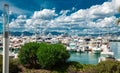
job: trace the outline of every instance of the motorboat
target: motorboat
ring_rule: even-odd
[[[82,46],[78,48],[75,50],[78,52],[85,52],[85,48]]]
[[[115,60],[114,54],[115,53],[111,52],[107,51],[109,52],[101,52],[101,54],[99,58],[98,62],[109,60]]]
[[[77,47],[76,48],[76,43],[72,42],[69,44],[70,50],[71,51],[76,51]]]
[[[93,53],[98,54],[102,53],[101,52],[101,48],[95,47],[92,49]]]

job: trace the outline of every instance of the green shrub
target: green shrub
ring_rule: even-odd
[[[11,59],[9,65],[9,73],[18,73],[20,70],[21,69],[17,66],[19,66],[18,61],[19,60]]]
[[[120,62],[116,61],[107,60],[109,61],[104,61],[96,65],[95,69],[95,73],[120,73]]]
[[[37,68],[38,66],[38,62],[36,53],[38,49],[40,44],[36,42],[29,42],[31,43],[27,43],[22,46],[19,52],[18,58],[19,58],[20,63],[24,66],[31,68]]]
[[[37,53],[37,56],[40,64],[42,68],[51,68],[56,65],[66,62],[66,61],[69,57],[70,56],[68,52],[67,50],[66,52],[66,49],[63,45],[59,44],[54,44],[40,43],[42,44],[39,49]]]
[[[14,60],[10,58],[9,65],[9,73],[18,73],[20,71],[20,67],[19,69],[18,65],[15,60]],[[3,64],[2,60],[3,61],[2,59],[2,55],[0,55],[0,73],[2,73],[2,64],[3,66],[2,62]]]
[[[83,69],[81,69],[82,72],[89,73],[95,73],[94,70],[94,69],[96,66],[97,65],[89,64],[83,64]]]
[[[68,65],[73,66],[78,70],[83,68],[83,65],[78,62],[75,62],[73,61],[68,63],[70,64]]]
[[[69,64],[68,69],[67,68],[68,73],[76,73],[82,69],[83,69],[83,65],[78,62],[76,62],[73,61],[68,63]]]

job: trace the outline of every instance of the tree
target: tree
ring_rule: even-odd
[[[69,54],[67,50],[66,52],[66,47],[65,49],[64,45],[58,44],[52,44],[42,43],[42,44],[39,49],[37,53],[37,55],[39,63],[42,68],[49,68],[49,69],[53,67],[58,64],[60,64],[66,62],[70,55]]]
[[[38,67],[38,62],[36,53],[38,49],[40,44],[36,42],[29,42],[31,43],[27,43],[22,46],[19,52],[19,53],[18,57],[21,64],[23,64],[23,66],[28,66],[26,67],[34,68]]]

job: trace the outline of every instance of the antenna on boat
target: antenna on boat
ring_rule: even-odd
[[[99,28],[99,36],[98,34],[99,38],[101,36],[100,33],[101,35],[100,26]]]
[[[3,18],[3,73],[9,73],[9,5],[8,4],[4,4]]]

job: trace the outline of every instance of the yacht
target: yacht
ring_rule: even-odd
[[[98,62],[109,60],[115,60],[114,53],[112,52],[101,52],[101,54],[99,58]]]
[[[100,54],[101,50],[101,48],[99,47],[94,47],[92,51],[93,51],[94,54]]]
[[[79,47],[75,50],[78,52],[85,52],[85,50],[84,46],[77,46]]]
[[[77,45],[76,47],[76,43],[72,42],[69,44],[70,51],[76,51]]]
[[[77,50],[75,51],[80,52],[85,52],[85,47],[84,40],[83,39],[79,39],[77,43]]]

